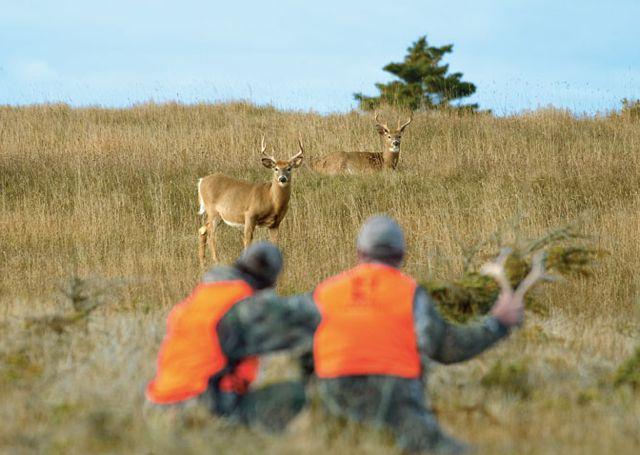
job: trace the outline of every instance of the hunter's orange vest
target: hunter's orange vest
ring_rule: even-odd
[[[319,285],[314,292],[314,300],[323,318],[314,336],[314,360],[317,377],[332,378],[357,375],[385,375],[409,378],[419,378],[421,369],[413,318],[413,301],[417,285],[414,280],[396,269],[382,264],[371,263],[360,265],[337,276],[328,279]]]
[[[227,366],[228,361],[221,348],[217,333],[217,324],[236,303],[253,294],[252,288],[242,280],[200,284],[189,297],[172,309],[167,320],[167,332],[161,346],[157,361],[156,377],[149,383],[146,392],[147,399],[157,404],[170,404],[196,397],[207,389],[209,379]],[[243,360],[231,373],[224,375],[219,384],[221,390],[245,393],[248,386],[256,378],[259,365],[256,356]]]

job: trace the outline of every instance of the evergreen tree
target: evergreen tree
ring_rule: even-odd
[[[452,51],[453,45],[449,44],[441,47],[433,47],[428,45],[427,38],[423,36],[407,49],[408,53],[402,63],[389,63],[383,69],[401,79],[387,83],[375,83],[381,95],[369,97],[357,92],[354,97],[360,104],[360,108],[364,110],[373,110],[384,104],[412,110],[427,110],[452,106],[449,102],[472,95],[476,89],[475,85],[461,80],[463,74],[458,72],[447,74],[450,65],[442,63],[443,57]],[[458,107],[474,110],[478,108],[477,103]]]

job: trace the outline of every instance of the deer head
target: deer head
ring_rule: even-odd
[[[274,180],[279,186],[284,187],[288,186],[291,180],[291,176],[292,170],[299,167],[302,163],[304,150],[301,139],[298,139],[299,152],[288,160],[277,160],[272,156],[266,154],[266,148],[264,136],[263,135],[261,142],[261,152],[262,156],[261,161],[264,166],[269,169],[272,169],[274,173]]]
[[[401,138],[405,128],[411,123],[412,119],[411,117],[404,123],[401,125],[399,119],[397,126],[394,130],[391,130],[386,123],[382,123],[379,119],[377,111],[375,114],[376,127],[385,145],[385,149],[398,154],[400,150]]]

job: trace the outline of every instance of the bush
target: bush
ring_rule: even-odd
[[[546,258],[545,263],[546,270],[559,276],[566,277],[578,276],[589,277],[596,262],[604,253],[587,245],[583,236],[570,228],[559,228],[549,232],[540,238],[518,245],[511,245],[512,252],[505,264],[506,275],[515,289],[531,270],[531,258],[536,253],[543,252]],[[497,298],[500,291],[499,286],[493,278],[480,274],[476,269],[469,266],[461,278],[449,281],[425,281],[423,285],[435,300],[444,316],[456,322],[464,322],[475,316],[485,314],[490,310]],[[546,313],[546,309],[541,306],[527,293],[527,307],[539,313]],[[470,263],[473,258],[467,258]]]
[[[613,383],[615,387],[619,387],[627,385],[636,390],[640,390],[640,347],[638,347],[632,356],[623,363],[615,372],[613,378]]]

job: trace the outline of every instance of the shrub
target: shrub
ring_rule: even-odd
[[[632,356],[623,363],[615,372],[613,376],[613,383],[615,387],[619,387],[627,385],[636,390],[640,390],[640,347],[638,347]]]

